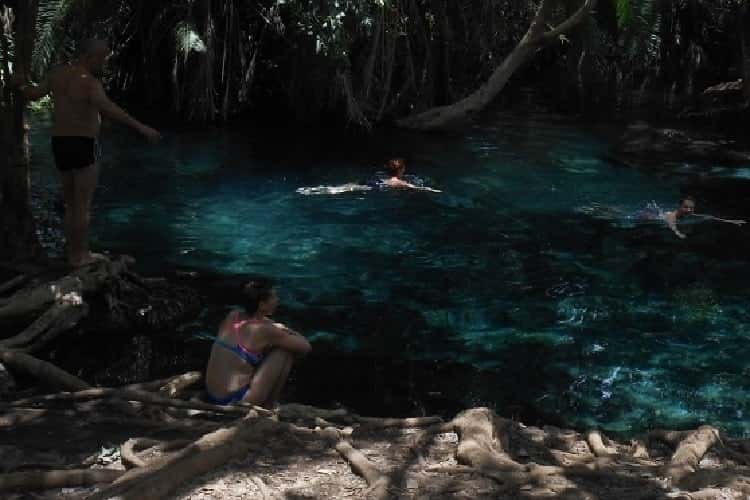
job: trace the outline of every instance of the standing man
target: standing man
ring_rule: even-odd
[[[161,139],[159,132],[137,121],[108,98],[99,79],[110,52],[108,44],[102,40],[92,39],[83,43],[76,60],[54,68],[38,86],[26,85],[24,75],[19,75],[14,81],[26,99],[34,101],[51,93],[53,98],[52,149],[56,165],[61,175],[65,208],[64,228],[68,261],[73,268],[86,265],[101,257],[89,251],[88,236],[91,203],[97,183],[99,152],[98,140],[102,115],[131,127],[139,132],[153,144]]]

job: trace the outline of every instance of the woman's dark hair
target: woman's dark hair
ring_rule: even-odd
[[[386,168],[387,172],[391,175],[400,175],[405,169],[405,160],[402,158],[394,158],[389,160],[386,164]]]
[[[260,277],[253,279],[244,285],[243,290],[245,310],[249,314],[254,314],[258,309],[260,303],[267,300],[271,297],[272,293],[273,284],[271,280],[267,278]]]

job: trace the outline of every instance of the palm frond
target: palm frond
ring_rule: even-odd
[[[32,58],[32,71],[37,76],[43,74],[53,62],[56,55],[70,45],[65,39],[65,34],[60,27],[70,10],[73,2],[69,0],[42,0],[39,4],[39,9],[36,22],[36,36]]]

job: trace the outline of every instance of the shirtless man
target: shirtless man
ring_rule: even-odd
[[[99,256],[89,251],[88,236],[91,203],[97,183],[99,151],[98,140],[102,115],[131,127],[139,132],[152,143],[158,142],[161,136],[158,132],[133,118],[108,98],[98,78],[110,53],[109,45],[104,41],[92,39],[83,44],[77,58],[70,63],[54,68],[41,83],[35,86],[26,84],[24,75],[17,75],[14,82],[27,100],[37,100],[51,93],[54,104],[53,112],[52,145],[54,159],[61,176],[65,206],[64,230],[66,239],[66,252],[70,266],[77,267],[91,263]]]
[[[746,220],[730,220],[704,214],[694,214],[695,204],[695,200],[689,196],[681,198],[679,205],[675,210],[664,212],[661,216],[668,226],[678,237],[682,239],[686,238],[685,234],[679,231],[677,227],[677,222],[679,218],[689,215],[706,219],[719,221],[739,225],[745,224]]]

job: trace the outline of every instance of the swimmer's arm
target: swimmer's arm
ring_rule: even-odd
[[[102,114],[110,118],[136,130],[149,139],[155,141],[160,138],[159,133],[155,130],[143,124],[131,116],[111,100],[106,94],[102,85],[99,81],[93,81],[91,84],[90,99]]]
[[[399,180],[399,184],[396,185],[396,187],[401,187],[413,189],[417,190],[433,192],[438,193],[442,192],[442,191],[431,188],[430,187],[420,186],[410,183],[406,181]]]
[[[713,220],[723,222],[739,225],[745,224],[747,222],[744,220],[739,220],[725,219],[718,217],[706,214],[692,214],[693,216],[698,217],[709,220]]]

